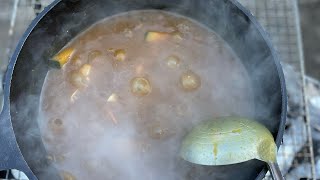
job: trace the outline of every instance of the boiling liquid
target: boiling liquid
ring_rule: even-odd
[[[183,138],[190,129],[201,121],[220,116],[234,116],[251,117],[253,108],[252,91],[247,73],[241,62],[224,42],[212,31],[188,18],[161,11],[149,10],[151,11],[135,11],[111,17],[98,22],[72,40],[66,47],[72,49],[72,55],[62,69],[49,71],[41,94],[41,117],[39,121],[45,145],[49,154],[49,158],[59,170],[69,172],[77,179],[137,179],[158,180],[194,179],[194,175],[198,173],[192,165],[180,159],[178,152]]]

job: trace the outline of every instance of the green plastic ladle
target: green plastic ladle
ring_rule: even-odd
[[[272,175],[274,180],[282,180],[284,179],[277,163],[276,158],[277,148],[272,135],[266,127],[255,121],[243,118],[231,117],[224,117],[202,122],[192,129],[192,130],[185,138],[182,143],[180,151],[180,156],[185,160],[195,164],[212,166],[219,165],[226,165],[244,162],[249,160],[256,159],[266,162]]]

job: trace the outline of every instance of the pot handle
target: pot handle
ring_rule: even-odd
[[[5,104],[3,108],[3,110],[0,115],[0,170],[16,169],[21,171],[25,173],[28,177],[31,180],[37,180],[37,179],[32,172],[28,166],[21,153],[18,146],[13,129],[10,116],[10,112],[8,107],[9,106]]]
[[[273,180],[284,180],[284,178],[280,170],[279,166],[277,162],[268,162],[268,167],[272,176]]]

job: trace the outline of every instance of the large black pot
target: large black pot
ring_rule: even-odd
[[[100,19],[122,12],[140,9],[158,9],[174,12],[194,19],[212,29],[226,41],[242,61],[251,77],[251,81],[254,91],[255,107],[258,113],[255,118],[266,125],[275,137],[277,145],[279,146],[283,135],[286,115],[286,92],[284,78],[278,58],[266,34],[251,14],[238,3],[232,0],[56,0],[35,19],[23,36],[12,57],[5,77],[4,88],[4,106],[0,120],[0,169],[14,168],[24,171],[30,179],[60,179],[54,167],[46,160],[46,154],[39,131],[37,119],[40,92],[48,69],[48,57],[52,56],[76,35]],[[218,172],[231,179],[262,179],[266,172],[265,164],[256,160],[252,160],[247,162],[226,166],[212,167],[214,173]],[[210,179],[222,179],[216,176]]]

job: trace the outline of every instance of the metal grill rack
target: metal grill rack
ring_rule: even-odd
[[[290,80],[286,71],[286,66],[291,66],[297,77],[300,89],[297,90],[295,95],[301,97],[300,106],[301,104],[302,110],[300,116],[295,119],[288,117],[288,123],[282,145],[278,153],[278,162],[282,171],[285,175],[286,179],[290,180],[294,180],[302,178],[309,179],[315,179],[315,170],[310,127],[310,123],[308,115],[308,107],[306,106],[305,93],[304,87],[305,83],[304,63],[299,18],[299,13],[296,0],[260,0],[256,1],[248,0],[238,0],[246,7],[247,7],[269,34],[281,59],[281,63],[285,69],[285,74],[288,84]],[[270,180],[270,175],[265,178]],[[288,107],[289,111],[290,113],[290,107]]]
[[[297,2],[293,0],[260,0],[256,1],[244,0],[239,0],[239,2],[249,9],[253,15],[257,18],[259,22],[265,29],[271,37],[272,41],[276,48],[281,58],[281,61],[293,65],[301,74],[300,63],[300,53],[302,53],[302,49],[299,48],[298,32],[297,26],[299,26],[297,19],[299,15],[297,10],[295,7]]]
[[[286,179],[290,180],[294,180],[302,178],[309,179],[315,179],[315,170],[311,136],[310,131],[310,124],[308,114],[308,107],[304,105],[306,104],[304,92],[305,79],[303,54],[299,20],[299,13],[297,5],[297,0],[239,0],[240,3],[247,7],[269,34],[278,52],[283,66],[290,66],[296,74],[298,80],[297,84],[299,84],[301,88],[297,91],[297,96],[301,97],[301,101],[299,101],[302,108],[301,116],[300,116],[295,119],[289,118],[288,123],[283,142],[278,154],[278,160],[281,168],[285,175]],[[8,45],[8,56],[10,55],[23,31],[39,11],[38,7],[41,9],[54,0],[15,0],[17,5],[13,9],[11,24],[11,32],[8,33],[13,43]],[[267,175],[265,179],[270,179],[270,176]],[[26,180],[23,178],[18,178],[21,180]],[[304,172],[300,172],[301,168]]]

